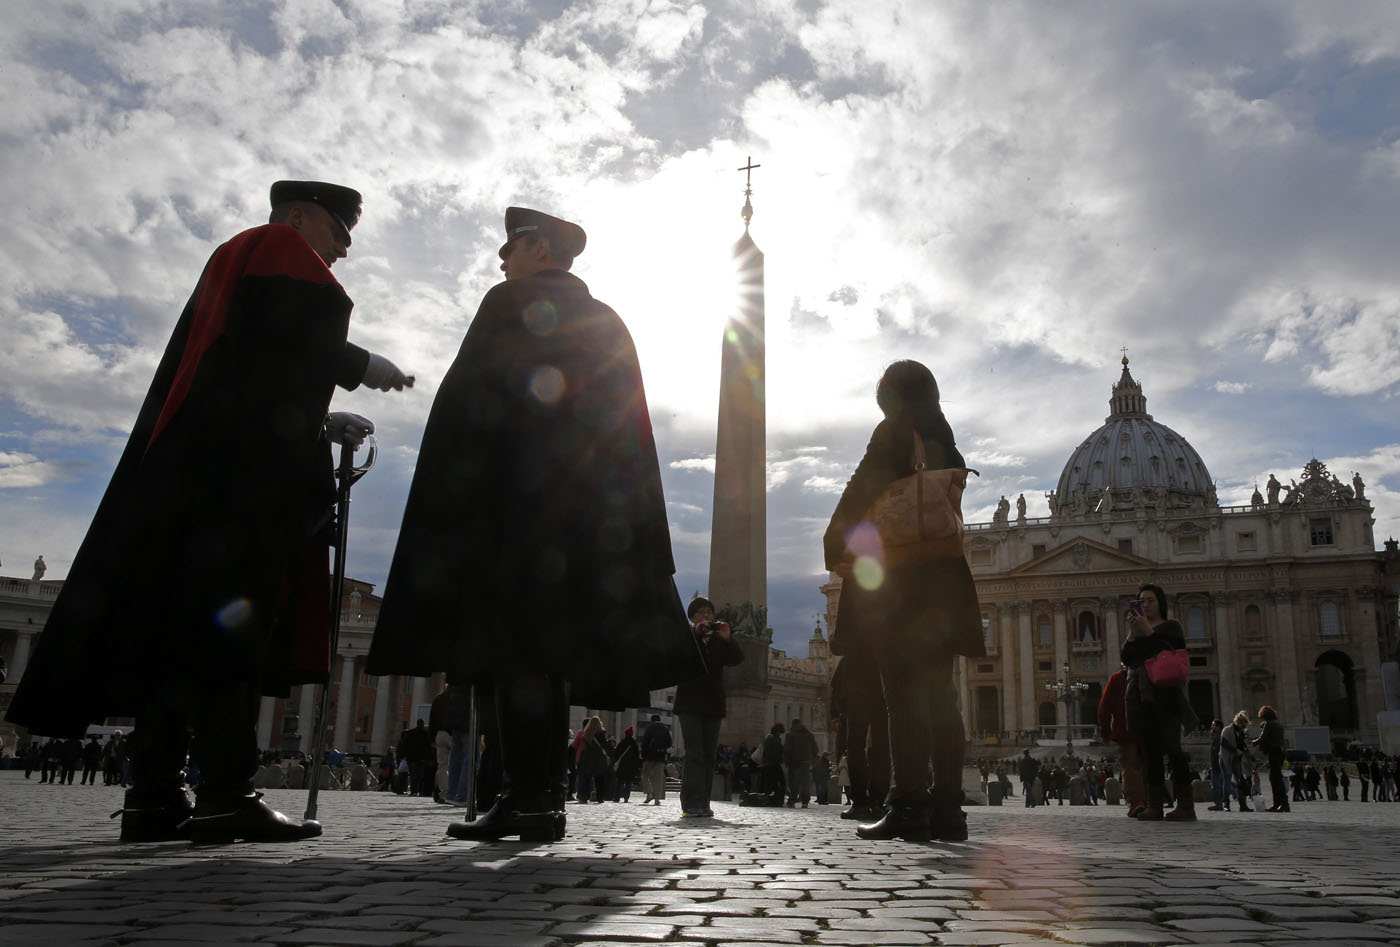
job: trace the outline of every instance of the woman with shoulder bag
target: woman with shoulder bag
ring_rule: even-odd
[[[939,403],[939,388],[930,370],[919,362],[904,359],[888,366],[876,388],[876,403],[884,414],[838,504],[824,538],[826,567],[844,576],[831,647],[834,654],[874,654],[887,709],[891,771],[886,813],[879,821],[857,827],[862,839],[966,840],[962,785],[964,731],[953,676],[956,655],[985,656],[980,608],[961,540],[960,500],[967,469]],[[886,546],[874,508],[897,482],[915,477],[921,457],[925,471],[955,471],[956,502],[948,504],[949,535],[938,545],[895,548]]]
[[[1194,821],[1196,817],[1191,787],[1192,776],[1189,761],[1181,746],[1183,718],[1190,713],[1183,694],[1186,658],[1184,633],[1179,623],[1167,617],[1166,595],[1159,586],[1144,583],[1126,618],[1130,636],[1121,649],[1121,661],[1130,668],[1130,727],[1139,736],[1145,764],[1147,804],[1137,818],[1144,820]],[[1164,756],[1170,763],[1176,806],[1170,813],[1163,814]]]

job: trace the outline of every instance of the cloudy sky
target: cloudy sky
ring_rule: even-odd
[[[770,619],[779,645],[800,653],[822,603],[820,533],[876,419],[873,382],[892,358],[917,357],[935,370],[960,445],[983,474],[966,499],[970,519],[988,519],[999,495],[1025,492],[1035,516],[1073,448],[1103,421],[1124,346],[1155,417],[1187,437],[1206,461],[1223,503],[1240,502],[1273,471],[1286,483],[1314,455],[1344,475],[1361,470],[1377,512],[1376,539],[1400,533],[1400,266],[1400,8],[1389,2],[1083,3],[854,0],[537,0],[278,0],[90,0],[55,5],[4,0],[0,53],[0,332],[0,574],[26,576],[37,553],[63,578],[104,488],[176,317],[212,249],[237,231],[266,221],[268,183],[289,176],[343,181],[366,195],[351,256],[334,269],[356,303],[351,336],[419,377],[412,393],[339,393],[335,406],[371,415],[381,427],[382,462],[356,489],[350,573],[383,582],[429,403],[482,295],[496,280],[503,207],[526,203],[582,222],[590,243],[574,270],[625,318],[638,344],[662,457],[682,594],[705,588],[720,332],[732,298],[728,249],[742,232],[743,163],[755,160],[753,237],[767,254]]]

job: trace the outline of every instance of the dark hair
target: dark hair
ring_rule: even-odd
[[[916,429],[940,443],[946,451],[949,465],[960,467],[966,463],[955,445],[955,436],[941,409],[939,388],[931,370],[916,360],[905,359],[896,361],[888,365],[877,384],[876,402],[887,419],[907,418]]]
[[[1138,592],[1140,598],[1143,591],[1149,591],[1153,593],[1156,598],[1161,618],[1168,618],[1168,609],[1166,593],[1160,586],[1154,584],[1146,583],[1139,587]]]
[[[697,594],[687,606],[687,618],[693,620],[696,612],[701,608],[708,606],[712,612],[716,610],[714,604],[707,596]]]
[[[1256,716],[1260,721],[1274,720],[1278,720],[1277,712],[1270,705],[1262,705]]]

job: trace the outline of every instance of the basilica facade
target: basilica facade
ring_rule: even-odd
[[[1146,396],[1124,361],[1105,422],[1073,450],[1049,499],[1049,516],[1027,518],[1022,497],[1014,513],[1004,497],[990,523],[967,524],[964,543],[978,591],[988,656],[960,662],[959,681],[969,736],[976,739],[1091,737],[1101,685],[1118,666],[1126,610],[1144,582],[1166,590],[1170,615],[1183,625],[1190,657],[1189,700],[1203,722],[1271,704],[1288,725],[1329,725],[1334,736],[1376,743],[1376,713],[1385,710],[1381,666],[1396,659],[1400,555],[1393,540],[1376,551],[1372,511],[1359,472],[1344,481],[1314,458],[1286,485],[1275,477],[1244,506],[1220,506],[1208,468],[1186,439],[1147,413]],[[834,622],[841,580],[833,575],[825,586],[829,621]]]

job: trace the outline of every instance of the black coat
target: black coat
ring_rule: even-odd
[[[985,655],[980,609],[973,580],[964,555],[929,558],[888,568],[879,586],[868,590],[853,578],[844,578],[830,647],[835,654],[850,654],[869,648],[897,645],[901,654],[939,658],[954,654],[978,657]],[[826,568],[834,572],[846,562],[848,535],[861,524],[875,528],[865,515],[873,503],[890,483],[913,474],[914,426],[902,416],[898,420],[884,419],[876,426],[865,453],[840,498],[824,537]],[[929,470],[963,466],[961,456],[951,456],[935,438],[934,428],[921,429]]]
[[[430,412],[369,656],[368,673],[424,676],[444,669],[455,682],[486,682],[525,668],[560,674],[572,683],[571,703],[616,709],[649,704],[649,691],[697,676],[704,669],[673,581],[674,566],[657,456],[635,348],[623,323],[609,307],[593,299],[583,281],[560,269],[497,285],[486,294]]]
[[[726,707],[723,683],[723,667],[740,665],[744,658],[742,648],[732,636],[726,640],[717,634],[711,634],[702,641],[701,648],[706,667],[706,673],[677,685],[673,707],[676,714],[692,714],[724,718]]]
[[[212,255],[172,334],[119,463],[47,621],[8,714],[10,720],[43,732],[81,735],[90,720],[139,714],[152,685],[178,670],[201,679],[261,680],[265,693],[280,693],[291,683],[326,679],[329,657],[328,544],[324,527],[334,500],[331,454],[321,428],[336,383],[352,390],[362,378],[369,355],[345,340],[352,303],[322,261],[294,228],[272,223],[238,234]]]

